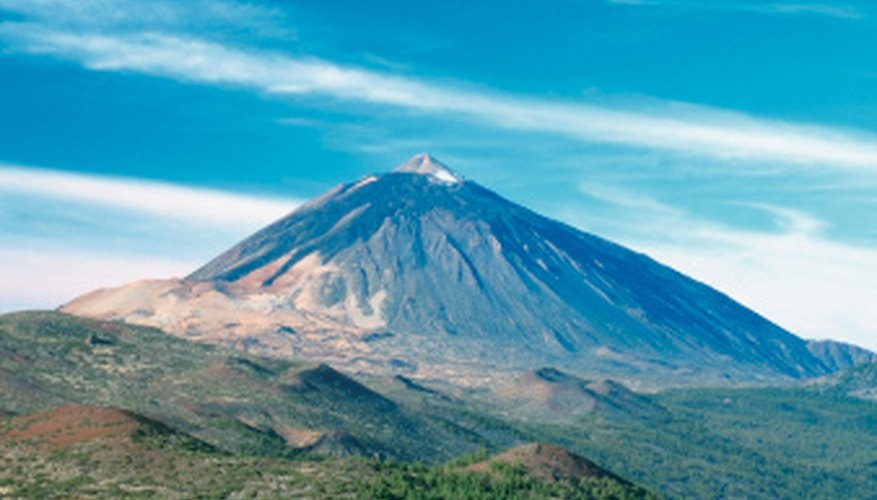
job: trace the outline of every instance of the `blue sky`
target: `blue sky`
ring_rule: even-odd
[[[844,339],[877,348],[877,59],[877,9],[866,2],[627,0],[559,0],[550,5],[515,1],[455,2],[284,2],[81,0],[0,0],[0,310],[54,306],[90,289],[140,278],[182,275],[256,229],[335,184],[392,168],[417,152],[428,151],[464,175],[538,211],[635,248],[712,285],[804,337]]]

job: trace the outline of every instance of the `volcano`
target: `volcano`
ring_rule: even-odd
[[[357,371],[406,374],[422,377],[459,378],[471,383],[488,381],[497,374],[554,366],[579,375],[606,374],[629,379],[643,377],[667,381],[747,381],[824,375],[831,369],[807,349],[807,343],[721,293],[644,255],[533,212],[463,177],[425,153],[414,157],[394,171],[337,186],[231,248],[183,279],[143,281],[86,295],[62,307],[65,312],[154,326],[196,340],[230,344],[263,354],[328,362]]]

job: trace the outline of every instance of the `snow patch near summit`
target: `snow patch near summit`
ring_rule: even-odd
[[[413,157],[393,171],[397,173],[406,173],[424,175],[433,180],[449,184],[455,184],[463,181],[463,177],[453,171],[448,167],[430,155],[425,153],[421,153]]]

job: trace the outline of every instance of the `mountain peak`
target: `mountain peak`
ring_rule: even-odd
[[[441,182],[452,184],[462,182],[463,178],[437,159],[426,153],[421,153],[414,156],[398,167],[393,171],[396,173],[406,173],[424,175]]]
[[[718,292],[633,251],[539,215],[457,175],[432,156],[421,154],[402,164],[395,172],[341,185],[234,246],[182,280],[154,281],[93,293],[64,306],[64,312],[130,321],[169,329],[186,337],[237,344],[249,349],[339,364],[358,370],[429,377],[443,369],[469,384],[487,366],[506,375],[548,365],[577,376],[631,378],[646,371],[663,386],[674,381],[744,380],[821,375],[829,371],[803,341]],[[537,375],[543,384],[582,385],[556,371],[543,370]],[[471,373],[459,374],[460,365],[473,367]]]

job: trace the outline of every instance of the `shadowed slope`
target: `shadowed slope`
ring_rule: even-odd
[[[718,292],[644,256],[535,213],[451,172],[434,158],[418,156],[397,171],[339,186],[233,247],[181,281],[148,282],[86,295],[63,307],[68,312],[158,326],[178,334],[284,356],[303,356],[345,364],[366,371],[401,371],[443,378],[461,370],[458,363],[508,371],[555,365],[577,373],[607,373],[701,381],[749,380],[820,375],[829,371],[804,342]]]

